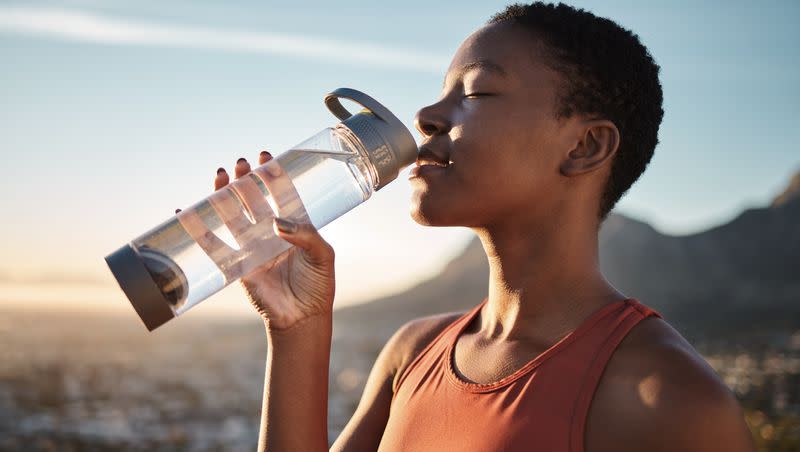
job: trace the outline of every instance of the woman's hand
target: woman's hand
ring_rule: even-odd
[[[312,224],[298,224],[276,218],[273,224],[273,228],[279,237],[294,245],[274,260],[266,264],[241,280],[250,301],[265,321],[268,331],[284,331],[311,317],[323,315],[331,315],[335,291],[334,252],[332,246],[323,239]],[[224,168],[218,168],[214,183],[215,190],[223,189],[229,182],[229,176]],[[235,178],[239,178],[250,172],[251,168],[246,159],[240,158],[235,165]],[[259,156],[259,165],[263,165],[273,157],[268,152],[262,151]]]

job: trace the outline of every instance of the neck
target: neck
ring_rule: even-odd
[[[605,280],[599,268],[597,222],[574,215],[564,215],[548,221],[525,221],[519,217],[504,223],[473,229],[481,241],[488,259],[490,270],[488,301],[481,313],[477,333],[484,341],[495,342],[529,340],[549,343],[572,331],[593,312],[606,304],[626,298]]]

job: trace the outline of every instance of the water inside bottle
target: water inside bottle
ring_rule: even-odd
[[[281,164],[290,176],[314,226],[318,229],[323,227],[339,216],[363,202],[372,194],[373,186],[368,166],[357,153],[337,152],[321,149],[293,149],[279,157]]]
[[[176,216],[136,240],[134,244],[153,280],[169,302],[177,316],[224,287],[234,279],[245,276],[260,264],[276,258],[291,247],[289,243],[274,234],[271,229],[271,220],[254,225],[260,238],[258,249],[233,254],[233,260],[226,261],[229,277],[195,240],[188,233]],[[366,164],[355,152],[338,152],[322,149],[292,149],[276,158],[293,185],[313,225],[319,229],[367,199],[372,193],[372,177]],[[239,250],[238,242],[207,198],[188,209],[195,211],[210,232],[234,250]],[[270,206],[273,216],[278,209],[266,186],[257,176],[251,175],[263,195]],[[212,196],[237,197],[229,185]],[[237,266],[237,271],[231,275],[230,266]],[[264,250],[269,250],[269,257]]]
[[[171,309],[178,315],[206,297],[222,289],[225,284],[224,277],[214,262],[188,234],[175,216],[133,243],[153,281],[170,304]],[[202,202],[192,207],[202,212],[210,209],[207,202]]]

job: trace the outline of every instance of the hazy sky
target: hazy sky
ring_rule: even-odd
[[[298,2],[274,6],[267,2],[155,1],[0,1],[0,152],[2,156],[0,278],[0,303],[64,300],[71,305],[126,305],[103,262],[105,255],[209,193],[215,170],[245,156],[252,160],[264,147],[277,154],[336,121],[321,102],[325,93],[344,85],[369,93],[397,114],[413,132],[413,113],[436,100],[449,61],[460,42],[509,2],[489,1],[433,2]],[[613,19],[636,32],[661,66],[666,115],[660,133],[661,142],[648,169],[617,207],[619,212],[648,222],[665,234],[689,234],[732,219],[741,209],[765,205],[800,167],[795,137],[800,116],[799,2],[585,1],[572,3]],[[337,251],[337,305],[360,301],[403,288],[434,273],[466,244],[473,234],[464,228],[422,228],[408,216],[410,191],[406,171],[369,201],[321,230]],[[216,298],[243,298],[237,286]]]

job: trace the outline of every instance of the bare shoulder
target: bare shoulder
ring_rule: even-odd
[[[332,446],[331,450],[339,452],[378,450],[390,413],[392,396],[400,376],[413,359],[450,324],[464,313],[454,312],[419,318],[408,322],[399,328],[386,343],[377,358],[369,375],[360,401],[352,417]]]
[[[400,377],[415,358],[428,345],[446,328],[466,313],[462,312],[451,312],[422,317],[409,321],[399,328],[387,343],[387,349],[391,351],[392,360],[395,365],[395,369],[392,389],[396,388]]]
[[[647,450],[654,452],[662,450],[705,451],[725,450],[734,452],[755,450],[740,406],[734,395],[704,358],[667,322],[657,317],[649,317],[635,326],[616,349],[607,364],[591,403],[586,423],[585,444],[586,452],[605,451]]]

